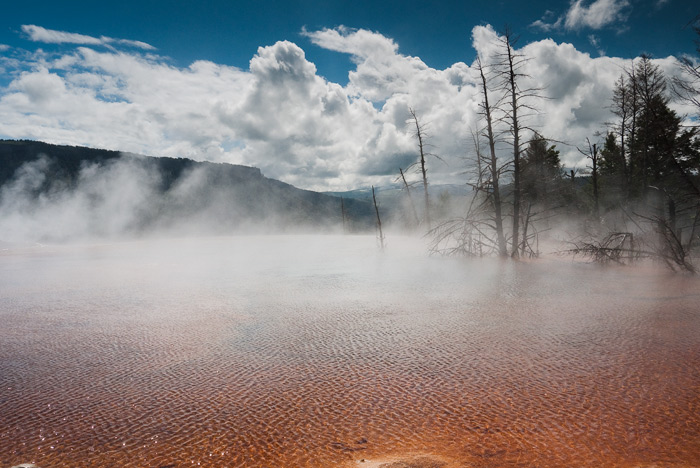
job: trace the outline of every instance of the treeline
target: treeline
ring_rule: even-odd
[[[514,49],[515,37],[506,30],[492,56],[477,58],[476,65],[481,91],[481,126],[473,130],[474,170],[469,181],[474,193],[466,202],[465,213],[436,221],[428,202],[427,181],[423,170],[426,204],[422,221],[432,240],[432,250],[443,254],[474,256],[492,255],[517,257],[538,255],[541,251],[540,241],[553,237],[554,228],[566,224],[567,230],[557,229],[558,240],[568,242],[567,252],[589,256],[598,261],[623,263],[642,258],[654,258],[675,269],[695,271],[694,261],[700,244],[700,140],[697,123],[700,112],[700,74],[696,59],[683,58],[678,76],[671,81],[648,56],[639,57],[619,77],[609,102],[600,104],[611,109],[615,117],[602,132],[575,144],[589,163],[585,170],[563,170],[557,143],[529,124],[538,110],[542,89],[527,86],[529,78],[524,72],[528,59]],[[672,99],[682,99],[697,111],[693,117],[680,116],[669,107]],[[416,124],[422,168],[424,164],[424,146],[417,115],[412,111],[412,122]],[[409,183],[404,187],[410,193]]]

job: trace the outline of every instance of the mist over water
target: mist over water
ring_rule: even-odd
[[[156,158],[127,154],[105,155],[85,148],[67,148],[88,154],[92,159],[79,161],[70,153],[61,159],[59,148],[43,145],[60,156],[50,157],[42,154],[22,164],[0,188],[0,246],[30,245],[34,243],[99,242],[105,240],[125,240],[145,237],[158,238],[188,235],[216,235],[238,233],[323,232],[339,231],[342,220],[340,199],[298,189],[278,181],[264,177],[257,168],[196,162],[182,159]],[[346,201],[347,224],[355,230],[367,229],[368,206],[363,208],[354,200]]]
[[[74,184],[53,180],[49,174],[52,162],[44,156],[32,162],[26,163],[16,171],[14,179],[0,188],[0,228],[2,241],[17,243],[52,240],[59,241],[122,235],[137,228],[139,216],[149,211],[159,180],[155,174],[129,160],[118,160],[101,164],[83,164]]]
[[[695,278],[642,269],[607,269],[555,260],[530,263],[492,260],[466,261],[426,256],[422,241],[390,235],[388,249],[380,251],[373,236],[277,236],[273,235],[169,239],[5,249],[0,256],[0,467],[31,461],[43,467],[154,466],[306,467],[377,466],[397,459],[418,457],[427,466],[548,466],[683,467],[700,465],[700,311],[700,282]]]

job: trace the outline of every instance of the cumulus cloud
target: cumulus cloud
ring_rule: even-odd
[[[326,180],[339,184],[357,179],[362,172],[362,160],[368,157],[382,157],[377,152],[384,148],[363,148],[366,142],[384,130],[378,123],[378,111],[363,99],[351,99],[343,88],[318,76],[314,65],[306,60],[303,50],[291,42],[283,41],[270,46],[260,48],[250,64],[250,82],[238,100],[222,103],[216,111],[220,121],[246,141],[246,149],[242,152],[243,162],[260,167],[266,175],[279,178],[303,187],[318,186]]]
[[[418,157],[408,108],[415,109],[428,134],[431,150],[445,161],[431,160],[430,176],[433,183],[464,183],[465,156],[472,152],[471,132],[480,126],[478,75],[470,64],[458,62],[443,70],[428,67],[420,58],[404,55],[394,40],[378,32],[341,28],[302,32],[317,46],[349,55],[354,64],[345,87],[322,78],[299,45],[285,40],[258,49],[247,70],[197,60],[188,67],[174,67],[168,59],[139,50],[100,49],[81,44],[67,51],[51,53],[42,50],[16,56],[14,65],[5,71],[9,84],[0,89],[0,136],[35,139],[59,144],[82,145],[146,154],[243,164],[260,167],[264,174],[303,188],[318,190],[340,190],[392,183],[401,169]],[[604,122],[612,119],[608,106],[614,81],[631,62],[616,58],[588,56],[568,44],[548,39],[527,44],[516,51],[529,58],[523,71],[530,76],[523,86],[542,88],[545,99],[532,103],[540,111],[527,122],[546,136],[572,145],[559,145],[565,164],[585,164],[574,147],[605,128]],[[476,26],[472,32],[472,46],[487,62],[498,52],[499,35],[489,26]],[[668,73],[674,73],[675,58],[655,61]]]
[[[574,0],[565,14],[554,19],[555,16],[553,12],[547,11],[541,19],[532,23],[531,26],[546,32],[563,28],[567,30],[579,30],[587,28],[597,30],[615,24],[623,23],[627,20],[628,14],[629,0],[595,0],[591,3],[586,5],[584,0]]]
[[[155,50],[154,47],[144,42],[132,40],[120,39],[116,39],[104,36],[98,38],[86,35],[53,30],[34,25],[22,25],[22,30],[28,37],[31,41],[38,42],[58,44],[65,43],[91,45],[110,45],[115,44],[124,45],[149,50]]]
[[[376,32],[341,27],[305,33],[316,45],[332,50],[349,54],[356,67],[349,74],[348,94],[354,98],[371,102],[380,109],[375,118],[377,127],[382,129],[368,140],[363,150],[372,153],[379,149],[382,162],[374,158],[363,162],[372,173],[388,172],[393,166],[393,173],[397,174],[399,166],[405,169],[408,154],[416,154],[416,146],[412,136],[412,127],[406,123],[410,116],[408,108],[414,108],[425,126],[435,153],[455,156],[450,164],[436,163],[432,170],[434,176],[453,177],[463,170],[458,158],[466,152],[465,143],[469,134],[469,128],[475,125],[475,114],[471,111],[478,106],[478,94],[470,68],[465,63],[457,63],[444,70],[433,69],[425,64],[420,58],[403,55],[394,41]]]
[[[208,140],[221,137],[221,130],[207,125],[212,109],[220,100],[233,99],[229,86],[240,88],[239,80],[246,80],[246,74],[236,69],[210,64],[195,63],[184,69],[173,68],[163,60],[154,60],[135,54],[96,51],[90,48],[80,47],[73,51],[49,60],[42,54],[38,53],[24,63],[25,67],[0,95],[0,112],[3,122],[0,126],[0,133],[10,137],[39,139],[57,143],[94,146],[135,152],[158,153],[169,155],[195,156],[216,158],[216,150],[208,156]]]
[[[398,47],[393,40],[378,33],[365,30],[355,30],[344,27],[333,29],[325,29],[314,32],[303,32],[315,44],[329,50],[350,54],[353,61],[357,66],[356,70],[350,72],[349,76],[351,85],[351,90],[373,101],[383,101],[397,93],[405,93],[409,91],[411,77],[415,74],[425,75],[437,71],[429,69],[419,58],[405,56],[398,53]]]

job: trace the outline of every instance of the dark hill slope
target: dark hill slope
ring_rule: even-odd
[[[190,232],[223,233],[250,230],[273,232],[337,227],[342,226],[341,198],[296,188],[283,182],[264,177],[259,169],[245,166],[194,161],[187,159],[143,156],[82,147],[60,146],[33,141],[0,141],[0,215],[7,215],[10,206],[21,206],[28,212],[55,202],[59,208],[71,203],[86,209],[85,215],[104,220],[108,225],[118,213],[126,220],[122,230],[139,232],[176,227]],[[369,203],[357,200],[345,200],[346,220],[352,230],[361,230],[373,227],[372,208]],[[101,234],[100,226],[92,226],[93,234]]]

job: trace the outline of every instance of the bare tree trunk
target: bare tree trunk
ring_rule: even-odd
[[[531,215],[532,204],[528,203],[527,211],[523,225],[523,229],[521,246],[520,251],[523,257],[526,253],[528,245],[528,229],[530,221]]]
[[[495,140],[493,130],[491,107],[489,106],[487,84],[480,57],[477,57],[477,67],[480,73],[482,84],[482,90],[484,98],[483,107],[487,125],[487,136],[490,153],[489,168],[491,176],[491,182],[493,193],[494,214],[499,256],[503,257],[507,256],[507,247],[503,229],[502,206],[499,184],[500,175],[498,165],[495,148]]]
[[[416,225],[418,225],[420,221],[416,210],[415,205],[411,196],[410,189],[409,185],[407,183],[404,172],[401,168],[399,168],[402,181],[406,190],[407,194],[415,221]]]
[[[620,176],[622,188],[622,192],[626,197],[628,193],[627,181],[629,177],[628,174],[628,165],[626,160],[625,151],[625,130],[621,130],[621,136],[620,157],[622,168],[622,172]]]
[[[431,230],[431,225],[430,208],[428,187],[426,163],[425,164],[426,157],[424,137],[423,130],[420,125],[418,118],[414,110],[410,108],[410,111],[416,127],[416,135],[418,139],[420,155],[420,164],[423,182],[425,205],[425,218],[428,230]]]
[[[374,186],[372,186],[372,192],[374,205],[377,219],[377,223],[379,235],[380,247],[383,249],[385,246],[384,239],[385,239],[383,234],[380,216],[379,213],[378,206],[376,198]]]
[[[676,204],[674,200],[669,196],[668,198],[667,205],[669,216],[669,227],[672,232],[675,233],[678,238],[682,240],[681,234],[681,230],[677,228],[677,219]]]
[[[624,72],[616,83],[616,87],[613,93],[613,111],[620,119],[619,131],[620,141],[620,160],[621,170],[619,175],[622,191],[625,197],[629,197],[628,181],[629,179],[629,167],[626,157],[626,151],[628,121],[630,116],[631,95],[626,81]]]
[[[631,196],[631,188],[633,184],[633,179],[636,175],[636,166],[637,162],[636,157],[636,148],[633,144],[636,140],[638,105],[637,87],[633,85],[635,81],[635,65],[633,60],[631,67],[631,74],[630,79],[632,83],[631,90],[631,127],[629,137],[630,144],[629,147],[629,151],[630,157],[628,167],[627,194],[628,200]]]
[[[593,143],[591,152],[592,168],[592,180],[593,186],[594,208],[594,216],[597,222],[600,218],[599,195],[598,166],[598,160],[597,145]]]
[[[511,118],[511,128],[513,139],[513,220],[512,249],[511,256],[517,258],[519,254],[518,250],[520,234],[519,231],[520,206],[521,199],[520,186],[520,130],[518,116],[518,91],[516,85],[516,72],[514,66],[515,56],[512,48],[510,35],[507,31],[504,37],[507,57],[508,88],[508,92],[510,96]]]
[[[599,157],[597,144],[591,144],[588,138],[586,140],[588,144],[588,152],[584,152],[579,148],[577,148],[579,152],[591,160],[593,166],[589,166],[591,170],[591,176],[593,188],[593,199],[594,203],[593,216],[597,223],[600,219],[599,194],[599,182],[598,178],[599,176],[598,167]]]
[[[341,213],[342,217],[343,233],[346,234],[347,232],[346,216],[346,212],[344,204],[344,200],[342,196],[341,199]]]

